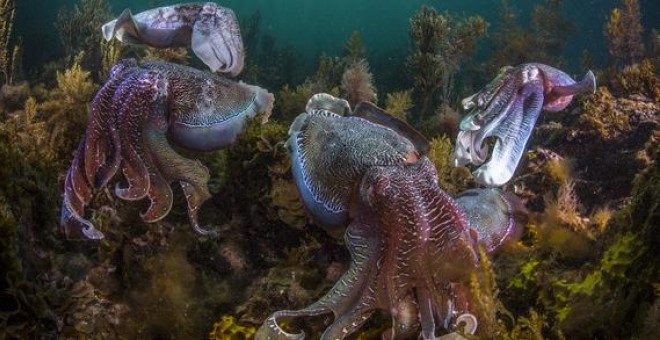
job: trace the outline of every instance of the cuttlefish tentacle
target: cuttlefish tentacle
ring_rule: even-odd
[[[332,330],[324,333],[323,339],[335,339],[335,332],[343,333],[343,329],[353,324],[352,330],[366,321],[373,311],[376,303],[374,295],[368,293],[371,289],[366,288],[375,285],[371,280],[376,269],[382,240],[378,237],[372,226],[355,221],[348,226],[345,235],[345,241],[351,255],[352,261],[347,271],[323,297],[308,307],[297,311],[278,311],[269,318],[260,329],[258,334],[271,337],[279,333],[282,339],[297,339],[305,333],[293,334],[284,332],[278,324],[278,319],[285,318],[294,318],[316,316],[332,313],[335,319],[332,324]]]
[[[114,104],[113,95],[123,80],[123,76],[132,66],[136,66],[135,60],[130,59],[121,61],[110,69],[108,82],[101,88],[93,99],[90,120],[88,124],[85,145],[84,159],[85,167],[84,167],[88,182],[98,188],[106,185],[119,169],[121,162],[121,146],[117,122],[118,117],[112,109]]]
[[[404,166],[375,167],[365,175],[360,190],[363,201],[378,219],[379,230],[383,232],[386,241],[382,270],[377,274],[382,281],[380,288],[384,310],[395,311],[403,304],[404,310],[419,310],[418,316],[423,335],[433,336],[442,329],[448,330],[454,321],[453,311],[443,306],[456,301],[447,291],[446,287],[454,283],[461,285],[468,282],[470,273],[476,268],[477,257],[474,248],[477,242],[472,237],[462,213],[450,197],[436,186],[437,173],[427,157],[422,157],[417,163]],[[398,320],[396,314],[392,313],[394,324],[418,325],[408,320]],[[410,292],[415,292],[416,306],[404,303],[410,296]],[[463,310],[466,306],[459,306],[457,310]]]
[[[145,132],[145,143],[149,150],[149,156],[155,166],[150,176],[156,181],[151,185],[155,187],[154,193],[149,195],[152,204],[149,209],[143,216],[146,222],[154,222],[163,218],[171,209],[173,197],[170,185],[171,181],[179,181],[186,197],[188,208],[189,219],[194,230],[201,234],[211,233],[200,226],[197,217],[197,212],[203,203],[211,197],[210,193],[206,187],[210,176],[208,169],[198,161],[189,159],[182,156],[173,149],[169,143],[166,136],[170,126],[165,113],[165,103],[156,106],[161,108],[153,110],[149,117],[148,127]]]
[[[460,166],[468,164],[481,165],[474,173],[476,181],[490,187],[503,185],[510,180],[521,158],[537,119],[541,111],[556,112],[568,107],[575,94],[595,91],[595,77],[590,70],[581,81],[577,82],[564,72],[546,65],[533,63],[513,67],[503,68],[496,78],[479,92],[463,100],[463,105],[466,110],[471,110],[460,123],[460,131],[457,138],[455,158],[455,165]],[[489,137],[497,138],[490,160],[486,162],[488,155],[488,147],[484,140]]]
[[[167,145],[165,134],[167,130],[166,100],[169,85],[166,79],[156,72],[153,72],[148,78],[153,87],[157,88],[157,93],[153,99],[150,112],[146,115],[146,123],[144,127],[143,143],[145,147],[142,156],[149,173],[149,188],[147,194],[150,204],[146,211],[140,214],[142,220],[148,223],[152,223],[162,220],[171,210],[173,203],[173,193],[169,183],[163,175],[163,169],[168,169],[159,162],[159,156],[162,149],[157,146]]]
[[[122,127],[119,134],[121,146],[122,167],[122,171],[129,187],[123,188],[118,182],[115,187],[115,195],[121,199],[133,201],[143,199],[148,193],[150,184],[149,177],[149,173],[144,158],[140,155],[144,154],[142,138],[142,130],[146,116],[152,109],[150,103],[143,99],[145,97],[150,101],[153,97],[151,85],[144,81],[137,81],[136,77],[132,76],[125,81],[119,88],[116,93],[113,100],[117,101],[121,100],[125,100],[119,110],[118,114],[120,118],[118,122]],[[150,94],[145,96],[146,92]]]
[[[84,173],[84,159],[85,139],[83,138],[77,150],[72,163],[71,169],[67,174],[65,181],[64,196],[60,218],[60,225],[62,225],[65,233],[69,238],[76,238],[85,237],[95,239],[102,238],[103,234],[92,225],[92,223],[82,217],[84,214],[84,207],[92,200],[92,189],[85,180]]]

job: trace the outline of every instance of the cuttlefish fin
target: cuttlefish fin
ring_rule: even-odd
[[[594,74],[590,69],[583,78],[582,80],[573,84],[564,86],[554,86],[551,92],[553,96],[569,96],[574,95],[580,93],[589,93],[587,92],[595,93],[596,87],[596,79]]]
[[[117,39],[125,43],[134,44],[142,44],[143,42],[140,36],[139,29],[137,22],[135,21],[130,9],[125,9],[118,18],[103,25],[102,28],[103,35],[106,41],[110,41],[113,37],[117,36]]]
[[[381,108],[370,102],[363,101],[357,105],[352,115],[358,117],[365,119],[373,123],[384,126],[393,130],[413,143],[413,144],[421,156],[428,154],[430,148],[428,140],[411,126],[405,122],[389,114]]]
[[[478,241],[485,246],[489,253],[497,250],[508,241],[518,241],[521,237],[524,230],[528,222],[529,214],[521,199],[513,194],[494,188],[481,189],[471,189],[458,194],[455,198],[457,204],[462,210],[471,230],[476,232]]]

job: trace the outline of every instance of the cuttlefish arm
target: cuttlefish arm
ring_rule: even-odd
[[[576,82],[565,73],[549,66],[534,63],[504,68],[496,78],[479,92],[463,100],[463,105],[466,110],[471,110],[461,122],[456,144],[455,165],[460,167],[467,164],[482,165],[474,173],[477,182],[490,187],[501,186],[510,180],[521,158],[537,119],[541,111],[557,112],[569,105],[574,95],[595,90],[595,77],[590,70],[581,81]],[[496,138],[492,154],[487,162],[489,147],[485,142],[488,137]]]
[[[142,44],[157,48],[185,47],[191,46],[194,53],[214,72],[218,71],[236,76],[240,73],[244,65],[244,49],[237,18],[231,9],[219,6],[212,2],[183,4],[155,8],[134,15],[129,9],[124,10],[118,18],[107,23],[102,26],[102,32],[105,39],[109,41],[115,38],[122,42],[130,44]]]

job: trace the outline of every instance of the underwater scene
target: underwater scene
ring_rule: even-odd
[[[193,2],[161,0],[0,0],[0,339],[660,339],[660,2],[653,0],[589,0],[368,1],[272,0]]]

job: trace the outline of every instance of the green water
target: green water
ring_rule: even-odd
[[[277,46],[290,46],[294,48],[302,67],[311,68],[318,54],[325,53],[332,56],[340,54],[343,45],[353,31],[358,31],[370,57],[373,65],[383,64],[387,67],[403,67],[403,59],[409,50],[410,44],[408,36],[409,18],[422,4],[434,6],[439,12],[446,11],[466,16],[480,14],[489,24],[488,32],[493,33],[498,27],[500,19],[500,0],[478,0],[474,1],[366,0],[315,1],[307,0],[229,0],[217,3],[234,9],[241,22],[259,10],[262,18],[261,33],[274,36]],[[21,0],[18,6],[30,10],[19,10],[17,14],[16,35],[23,36],[26,50],[25,62],[30,70],[61,55],[61,45],[53,24],[60,9],[66,6],[72,7],[76,0],[57,0],[45,2],[41,0]],[[574,29],[567,37],[563,56],[569,67],[578,72],[581,52],[587,48],[600,65],[606,62],[606,53],[603,32],[603,22],[617,2],[613,0],[592,0],[588,1],[564,1],[564,15],[574,25]],[[121,0],[109,0],[113,13],[119,14],[126,7],[138,12],[151,7],[178,3],[180,1],[150,0],[135,1]],[[660,27],[660,2],[651,0],[641,0],[645,27]],[[526,23],[535,5],[545,1],[510,1],[514,9],[518,12],[520,23]],[[487,43],[482,43],[478,55],[485,58],[492,52]],[[388,58],[396,61],[387,64]]]

